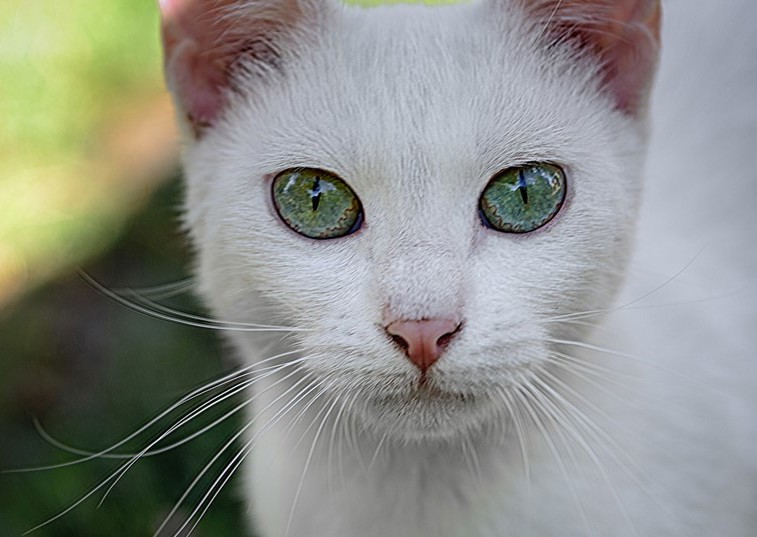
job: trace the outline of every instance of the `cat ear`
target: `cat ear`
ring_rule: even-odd
[[[220,117],[240,72],[263,72],[278,68],[282,51],[299,30],[316,22],[317,17],[331,7],[328,2],[309,0],[158,0],[161,13],[166,75],[168,84],[198,137]]]
[[[545,24],[549,36],[568,41],[599,58],[602,68],[603,85],[613,97],[619,109],[633,116],[641,115],[645,109],[659,57],[661,6],[661,0],[521,0],[529,11],[540,23]]]

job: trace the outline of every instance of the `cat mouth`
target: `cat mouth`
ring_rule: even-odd
[[[413,401],[421,402],[426,401],[440,402],[447,401],[452,401],[460,403],[472,403],[473,396],[470,394],[445,390],[429,382],[424,375],[419,380],[415,388],[410,394],[409,399]]]
[[[400,406],[417,408],[421,408],[425,406],[437,406],[447,404],[457,406],[474,404],[475,398],[474,394],[448,390],[441,387],[428,380],[421,379],[414,384],[409,390],[398,393],[376,397],[373,402],[378,406],[395,407]]]
[[[379,430],[398,435],[406,439],[437,438],[448,437],[488,419],[487,405],[477,397],[470,393],[448,390],[428,382],[420,384],[416,381],[411,388],[389,394],[375,395],[366,402],[364,417],[367,423]]]

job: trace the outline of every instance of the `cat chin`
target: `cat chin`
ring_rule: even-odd
[[[378,436],[406,442],[437,440],[449,440],[459,437],[468,436],[474,431],[490,431],[505,423],[491,399],[484,393],[467,393],[447,391],[436,386],[430,381],[406,391],[387,394],[367,394],[362,403],[353,410],[354,417],[365,430],[372,431]]]

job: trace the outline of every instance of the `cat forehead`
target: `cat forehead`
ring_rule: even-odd
[[[592,84],[585,70],[565,74],[571,65],[547,64],[521,13],[516,10],[493,21],[481,3],[431,8],[420,6],[388,6],[373,9],[345,8],[330,29],[298,54],[280,80],[261,89],[258,84],[234,104],[226,125],[221,128],[223,139],[238,146],[241,139],[248,153],[270,172],[293,166],[321,167],[370,181],[372,172],[411,180],[415,193],[421,181],[445,174],[470,173],[472,166],[485,174],[515,162],[557,156],[570,159],[569,152],[586,150],[592,142],[581,144],[581,138],[606,136],[602,116],[608,109],[581,89]]]

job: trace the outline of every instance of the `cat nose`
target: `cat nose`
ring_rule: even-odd
[[[401,320],[395,321],[386,326],[386,330],[404,350],[409,360],[419,368],[422,373],[426,372],[439,358],[452,337],[459,331],[461,325],[460,321],[449,319],[430,319],[426,320]]]

